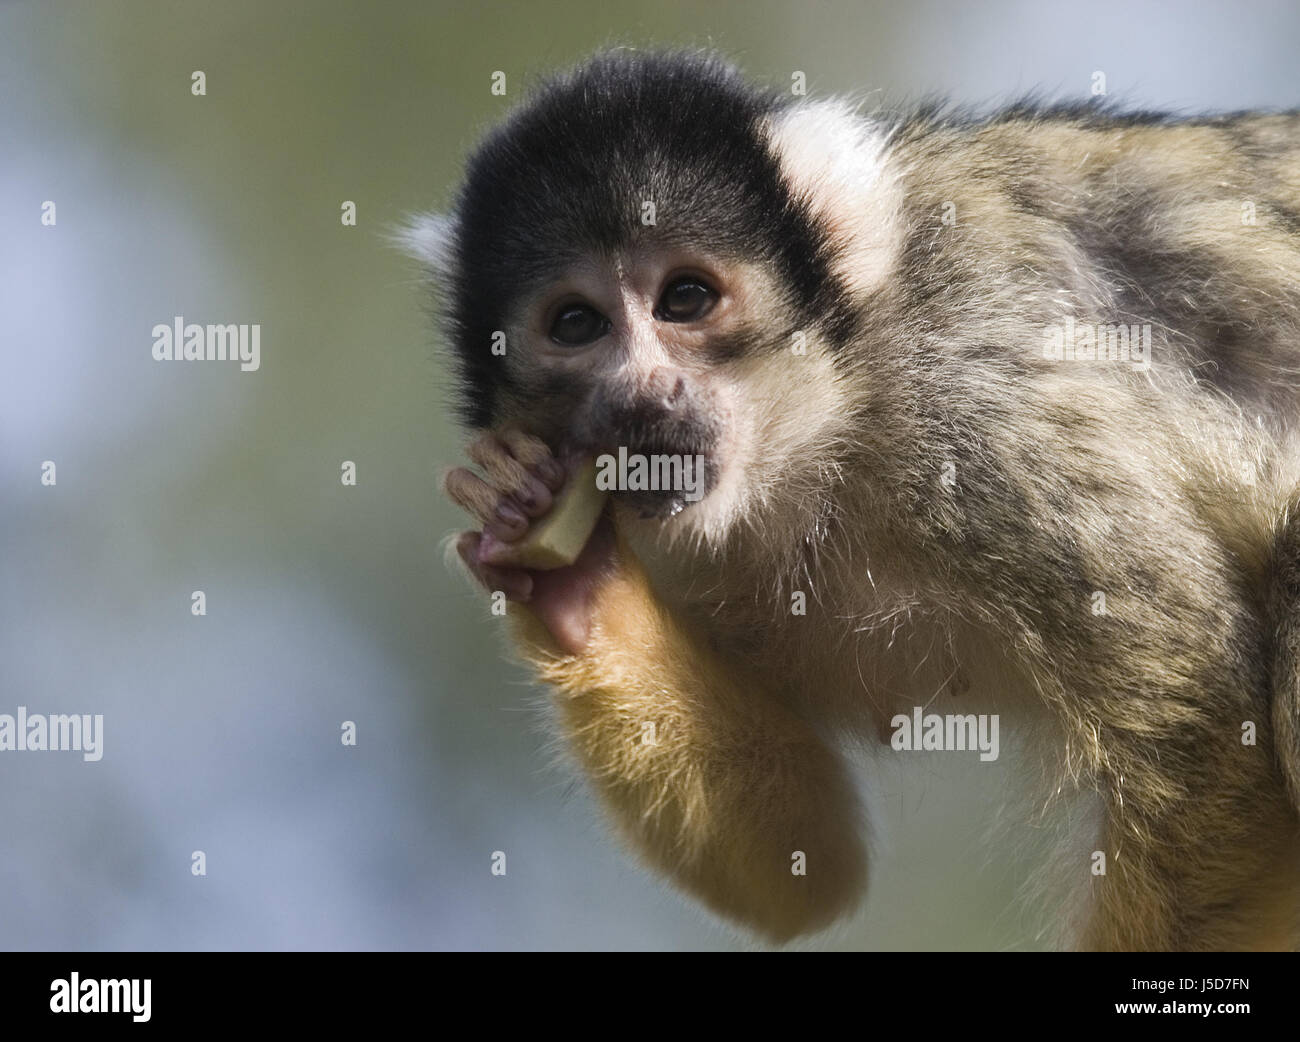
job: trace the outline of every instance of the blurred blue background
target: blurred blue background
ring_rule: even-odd
[[[498,619],[442,562],[440,540],[463,522],[436,492],[440,470],[458,460],[459,435],[444,407],[447,375],[415,270],[385,246],[384,233],[410,211],[446,206],[467,148],[534,79],[606,43],[703,43],[720,47],[757,79],[784,85],[801,69],[812,93],[852,91],[890,101],[934,94],[988,104],[1037,87],[1064,99],[1086,98],[1099,70],[1114,100],[1187,111],[1300,105],[1300,7],[1293,3],[766,3],[602,2],[510,3],[44,2],[0,5],[0,713],[103,713],[104,759],[88,764],[76,753],[0,752],[0,948],[725,948],[750,946],[637,867],[610,839],[591,800],[547,746],[542,693],[502,656]],[[1034,870],[1036,837],[1004,803],[1004,758],[993,767],[928,759],[868,774],[877,854],[872,893],[858,918],[805,947],[1035,948],[1036,924],[1011,904]],[[151,328],[179,314],[194,322],[260,322],[262,368],[153,362]],[[492,71],[507,72],[509,97],[489,93]],[[340,484],[341,461],[357,462],[357,487]],[[356,201],[358,227],[340,224],[342,201]],[[207,616],[190,615],[192,590],[207,594]],[[507,852],[507,876],[490,874],[492,851]],[[40,484],[42,461],[57,463],[57,486]],[[356,721],[357,746],[340,743],[342,721]],[[207,96],[191,95],[192,71],[206,72]],[[206,852],[207,876],[191,875],[192,851]],[[41,225],[44,201],[56,202],[57,225]]]

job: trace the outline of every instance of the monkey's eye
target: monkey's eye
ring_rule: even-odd
[[[711,311],[718,298],[717,292],[696,277],[686,276],[675,280],[666,287],[655,309],[654,315],[658,320],[673,322],[689,322],[701,319]]]
[[[573,304],[564,307],[553,321],[549,335],[553,341],[564,346],[574,347],[587,345],[605,335],[610,330],[610,323],[604,316],[587,305]]]

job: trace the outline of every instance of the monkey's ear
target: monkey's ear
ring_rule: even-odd
[[[443,283],[450,275],[453,267],[456,220],[454,216],[430,213],[412,215],[390,235],[390,240],[394,246],[420,263],[432,277]]]
[[[837,272],[853,292],[869,292],[885,281],[901,245],[901,193],[888,156],[888,133],[878,122],[859,114],[852,106],[839,100],[805,101],[792,104],[768,123],[768,136],[792,192],[806,204],[835,248]]]

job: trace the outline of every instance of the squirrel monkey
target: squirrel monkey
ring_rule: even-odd
[[[552,688],[568,744],[622,835],[644,860],[716,912],[777,943],[824,927],[851,911],[867,888],[863,811],[835,741],[845,734],[889,738],[901,716],[984,699],[1012,724],[1037,712],[1051,721],[1031,747],[1051,768],[1049,787],[1092,801],[1096,833],[1077,838],[1073,873],[1082,908],[1067,943],[1089,949],[1292,948],[1300,933],[1300,444],[1300,114],[1189,119],[1024,105],[977,121],[933,109],[891,114],[762,91],[708,53],[601,53],[540,89],[473,152],[452,216],[417,218],[404,237],[434,274],[475,467],[450,470],[444,489],[480,523],[456,544],[473,576],[507,597],[517,650]],[[522,568],[520,548],[577,481],[580,460],[698,460],[693,489],[624,466],[578,557]]]

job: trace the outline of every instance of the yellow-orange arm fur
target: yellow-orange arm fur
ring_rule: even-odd
[[[651,866],[666,873],[719,914],[741,922],[778,942],[827,924],[858,899],[866,881],[866,858],[860,841],[855,795],[837,755],[801,720],[741,667],[722,662],[672,616],[654,596],[645,572],[624,545],[619,547],[617,567],[596,593],[590,642],[582,655],[562,655],[531,611],[512,609],[518,648],[557,692],[559,715],[569,745],[621,832]]]

